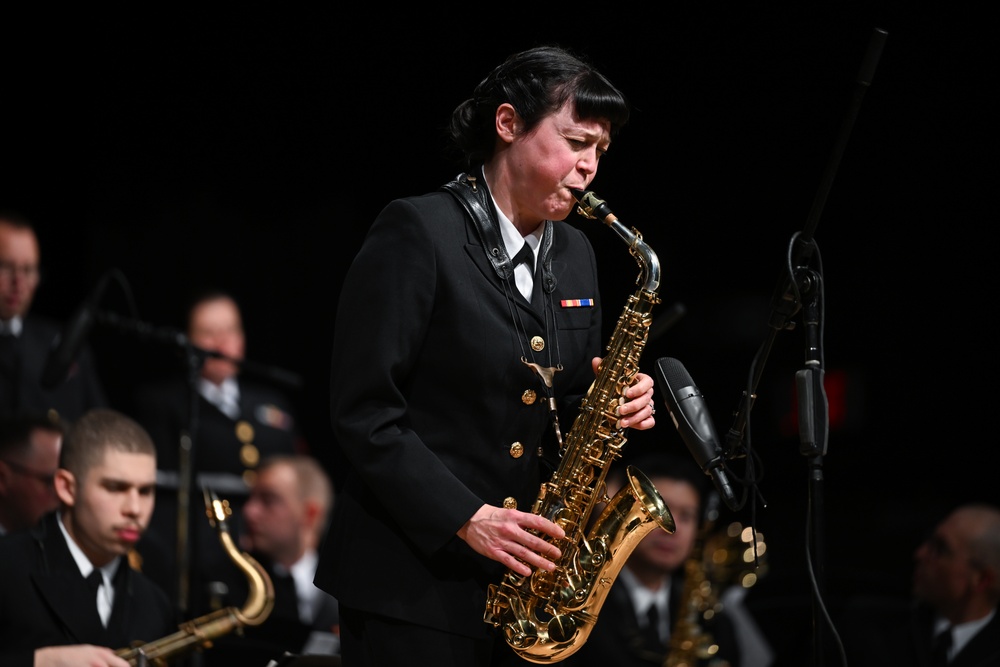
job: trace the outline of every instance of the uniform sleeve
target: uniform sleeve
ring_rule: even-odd
[[[405,389],[434,312],[438,277],[435,247],[428,225],[412,203],[401,200],[389,204],[377,218],[346,276],[338,307],[332,357],[331,415],[334,434],[354,471],[409,538],[429,554],[454,537],[456,532],[483,503],[425,444],[420,435],[406,425],[407,403]]]

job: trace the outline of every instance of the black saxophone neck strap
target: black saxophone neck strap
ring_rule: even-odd
[[[491,197],[485,183],[472,174],[461,173],[453,180],[443,184],[442,189],[451,193],[463,207],[474,222],[479,237],[488,258],[501,281],[513,278],[513,265],[502,240]],[[551,271],[551,251],[553,243],[552,221],[545,221],[545,227],[539,251],[540,263],[542,270],[542,287],[546,293],[551,293],[555,287],[555,278]]]

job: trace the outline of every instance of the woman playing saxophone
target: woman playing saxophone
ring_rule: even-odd
[[[317,584],[340,601],[342,654],[344,665],[436,664],[478,667],[517,661],[499,632],[483,620],[488,586],[509,569],[526,575],[539,568],[552,570],[560,551],[548,541],[563,538],[564,529],[529,509],[559,456],[561,429],[572,422],[599,366],[603,333],[595,254],[584,233],[563,221],[577,205],[573,190],[586,190],[629,111],[624,95],[599,72],[564,49],[543,47],[515,54],[493,70],[452,114],[451,132],[466,172],[439,192],[392,201],[379,214],[346,276],[338,304],[333,345],[331,409],[333,430],[348,466],[317,574]],[[613,409],[620,429],[653,427],[653,379],[641,372],[629,379]]]

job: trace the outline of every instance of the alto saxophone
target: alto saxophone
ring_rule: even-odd
[[[256,626],[264,622],[273,610],[275,594],[273,584],[267,572],[254,558],[237,548],[229,531],[226,519],[232,511],[227,502],[220,501],[213,492],[206,489],[204,493],[208,520],[217,529],[222,544],[227,554],[248,578],[250,592],[242,608],[227,607],[181,624],[178,631],[161,639],[116,651],[116,655],[123,658],[131,665],[138,667],[150,665],[165,667],[169,659],[186,654],[197,649],[210,648],[214,639],[225,635],[245,626]]]
[[[489,585],[484,621],[501,628],[507,644],[524,659],[539,664],[559,662],[579,650],[589,636],[603,604],[626,559],[642,538],[657,527],[673,534],[675,526],[670,510],[648,478],[640,471],[629,465],[625,486],[611,499],[607,498],[605,480],[612,463],[620,457],[627,438],[616,413],[625,389],[633,383],[638,370],[638,360],[647,340],[653,306],[658,303],[659,263],[656,254],[643,242],[640,233],[621,224],[606,204],[591,192],[574,190],[580,214],[608,225],[629,245],[630,252],[641,268],[637,291],[629,298],[598,369],[565,441],[557,471],[542,487],[531,511],[556,523],[566,531],[564,540],[547,539],[561,550],[554,572],[537,570],[527,577],[508,570],[499,584]],[[591,514],[600,502],[608,503],[589,530]]]

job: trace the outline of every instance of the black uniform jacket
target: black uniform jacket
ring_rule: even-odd
[[[129,647],[133,641],[148,642],[167,636],[177,630],[177,623],[166,594],[145,577],[122,562],[116,575],[114,604],[107,628],[103,627],[96,607],[96,597],[81,574],[52,513],[34,529],[0,538],[0,663],[6,667],[29,666],[33,664],[33,651],[40,647],[86,643],[117,649]]]
[[[535,291],[531,304],[495,271],[473,223],[450,193],[439,192],[391,202],[378,216],[347,275],[337,313],[332,364],[332,418],[335,437],[350,464],[337,500],[332,527],[322,553],[316,583],[336,597],[342,605],[473,637],[485,636],[489,626],[483,621],[487,584],[499,582],[503,567],[474,553],[455,533],[485,503],[500,506],[515,500],[518,509],[529,511],[549,470],[541,465],[540,448],[554,457],[552,422],[541,383],[521,357],[547,367],[562,365],[553,382],[565,435],[594,376],[590,360],[600,354],[601,321],[595,256],[586,235],[566,222],[551,222],[553,243],[547,261],[552,292],[545,293],[536,263]]]
[[[42,377],[53,345],[63,329],[57,322],[44,317],[30,314],[23,319],[23,329],[13,342],[11,351],[0,348],[0,416],[21,412],[44,414],[54,412],[63,420],[73,422],[91,408],[107,406],[108,402],[97,372],[90,346],[84,345],[69,368],[63,381],[51,387],[42,386]]]
[[[619,667],[660,667],[665,664],[669,646],[669,639],[655,646],[646,643],[627,587],[617,580],[600,611],[593,629],[585,644],[574,654],[567,658],[564,664],[568,667],[600,667],[612,665]],[[715,659],[726,661],[729,667],[740,667],[739,647],[732,621],[724,611],[715,615],[712,622],[698,625],[706,641],[719,647]],[[671,624],[676,632],[677,622],[683,612],[684,598],[684,577],[683,568],[673,575],[669,600]],[[707,659],[697,665],[711,665]]]

